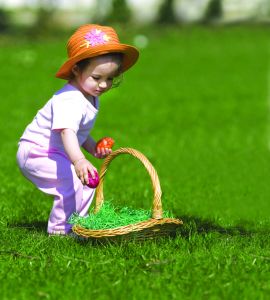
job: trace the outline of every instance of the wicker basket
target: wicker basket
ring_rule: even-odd
[[[109,165],[114,158],[121,154],[129,154],[140,160],[148,172],[151,178],[154,195],[153,195],[152,218],[148,220],[116,228],[109,229],[93,230],[84,228],[78,225],[74,225],[72,229],[74,233],[81,237],[98,239],[122,236],[126,236],[145,239],[146,238],[152,238],[156,236],[162,236],[175,235],[176,228],[184,223],[180,220],[175,218],[162,218],[162,214],[161,191],[159,179],[156,171],[149,161],[143,154],[136,150],[131,148],[121,148],[115,151],[114,151],[105,159],[100,172],[100,182],[96,190],[96,199],[94,213],[98,212],[102,206],[104,200],[103,191],[103,184],[105,175]]]

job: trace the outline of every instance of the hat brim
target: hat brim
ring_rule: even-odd
[[[75,56],[69,59],[62,65],[58,71],[55,76],[62,79],[69,80],[72,76],[72,67],[78,62],[84,59],[89,58],[95,57],[101,55],[109,53],[124,53],[123,61],[121,67],[121,72],[125,72],[127,70],[133,65],[135,64],[139,56],[138,50],[134,47],[129,45],[121,44],[116,44],[114,45],[110,44],[109,46],[105,45],[95,46],[94,50],[90,48]]]

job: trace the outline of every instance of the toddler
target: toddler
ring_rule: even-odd
[[[80,27],[70,38],[67,45],[68,58],[55,76],[68,82],[57,92],[52,97],[37,113],[33,120],[26,128],[19,142],[19,148],[17,154],[17,162],[22,173],[28,179],[40,190],[45,193],[54,196],[54,200],[48,223],[47,230],[49,234],[68,234],[72,227],[67,222],[71,214],[76,212],[81,216],[86,216],[94,196],[95,190],[88,187],[88,171],[94,179],[96,169],[81,151],[81,147],[94,156],[100,158],[105,158],[112,150],[107,148],[96,149],[96,142],[89,134],[93,127],[99,108],[99,96],[110,89],[113,85],[114,79],[131,67],[137,60],[139,53],[135,47],[120,43],[114,28],[92,24],[87,24]]]

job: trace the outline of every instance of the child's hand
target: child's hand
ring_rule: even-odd
[[[99,148],[96,150],[95,157],[96,157],[100,159],[102,159],[108,156],[112,151],[112,149],[108,148]]]
[[[88,172],[91,174],[92,178],[95,178],[95,172],[97,172],[96,168],[85,158],[83,158],[74,162],[74,165],[75,171],[80,180],[81,180],[82,184],[88,184],[89,180],[88,179]]]
[[[114,140],[112,138],[108,137],[104,137],[96,143],[96,150],[95,157],[100,158],[102,158],[100,159],[107,157],[112,151],[111,147],[112,148],[114,144]]]

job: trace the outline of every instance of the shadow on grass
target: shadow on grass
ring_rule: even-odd
[[[36,221],[28,222],[24,222],[26,223],[20,222],[15,222],[10,224],[9,223],[7,227],[13,229],[26,229],[26,230],[38,232],[43,233],[47,233],[47,221],[42,221],[34,220]]]
[[[270,234],[270,230],[266,226],[264,227],[253,222],[242,220],[237,224],[233,226],[224,227],[218,224],[213,220],[205,219],[198,217],[185,215],[177,218],[183,220],[183,225],[177,226],[173,231],[167,232],[167,234],[160,235],[158,232],[156,236],[152,236],[149,238],[142,232],[138,234],[136,232],[122,236],[115,236],[107,238],[101,238],[95,239],[91,238],[79,240],[79,242],[84,244],[87,243],[97,246],[103,245],[124,243],[132,241],[139,242],[144,242],[147,240],[151,240],[157,242],[161,242],[168,238],[173,239],[180,236],[184,238],[188,238],[194,235],[205,235],[213,233],[222,234],[220,235],[229,236],[250,237],[255,234]]]
[[[167,234],[163,234],[162,239],[157,233],[157,236],[148,239],[144,232],[128,234],[123,236],[116,236],[108,238],[100,238],[96,239],[90,238],[85,239],[80,237],[80,235],[77,236],[77,242],[85,244],[86,243],[97,246],[111,244],[116,244],[133,241],[140,242],[147,240],[162,240],[169,237],[174,238],[180,236],[187,238],[193,235],[199,234],[200,235],[204,235],[212,233],[216,233],[224,235],[235,236],[249,237],[255,234],[270,234],[270,230],[265,225],[264,227],[253,222],[242,220],[237,224],[233,226],[224,227],[218,224],[213,220],[200,218],[201,217],[184,215],[185,216],[177,217],[177,218],[182,220],[184,224],[179,226],[173,231]],[[8,225],[9,228],[14,229],[24,229],[37,232],[43,233],[47,233],[47,221],[40,221],[34,220],[36,221],[21,223],[23,222],[15,222]]]
[[[194,234],[203,234],[216,233],[233,236],[250,236],[256,234],[269,234],[270,230],[266,228],[262,228],[259,224],[258,226],[255,222],[246,221],[241,219],[238,224],[232,226],[226,227],[222,226],[218,224],[213,220],[205,219],[199,217],[191,216],[182,216],[178,218],[183,220],[183,226],[177,231],[178,235],[187,236]]]

